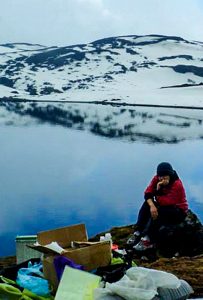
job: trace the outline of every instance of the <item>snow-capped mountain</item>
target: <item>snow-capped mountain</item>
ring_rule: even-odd
[[[203,106],[203,43],[194,41],[188,41],[178,37],[171,36],[151,35],[144,36],[130,35],[101,39],[88,44],[75,45],[64,47],[46,47],[41,45],[23,44],[6,44],[0,45],[0,99],[6,99],[10,97],[14,99],[59,101],[102,102],[137,104],[155,104],[181,106]]]

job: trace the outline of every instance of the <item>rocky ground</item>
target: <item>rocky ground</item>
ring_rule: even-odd
[[[0,270],[2,269],[10,266],[16,264],[16,256],[9,256],[7,257],[0,257]]]

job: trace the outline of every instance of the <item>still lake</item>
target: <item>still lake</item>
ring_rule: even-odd
[[[37,119],[29,116],[26,122],[19,121],[25,116],[16,117],[10,113],[1,112],[0,134],[1,138],[0,173],[0,199],[1,203],[0,218],[0,235],[1,241],[0,256],[11,255],[15,254],[15,239],[17,235],[28,235],[35,234],[39,231],[85,222],[89,236],[109,229],[113,226],[119,226],[135,223],[137,212],[143,200],[143,192],[156,170],[157,164],[162,161],[169,161],[176,170],[184,184],[190,208],[197,214],[201,221],[203,221],[203,161],[202,157],[203,141],[203,132],[202,128],[203,112],[176,109],[172,110],[153,108],[135,108],[130,110],[126,109],[121,114],[130,112],[131,120],[125,115],[125,123],[121,118],[114,123],[114,128],[119,126],[132,131],[129,139],[129,133],[116,135],[111,134],[106,136],[95,130],[88,130],[93,121],[89,122],[87,126],[76,123],[77,127]],[[118,116],[122,109],[107,107],[108,115]],[[146,126],[147,122],[152,122],[153,118],[154,123],[148,123],[148,130]],[[133,125],[137,132],[132,132]],[[150,110],[150,118],[146,117]],[[142,115],[142,123],[138,119]],[[100,115],[97,111],[97,121]],[[86,117],[91,111],[87,110]],[[146,128],[143,134],[142,128]]]

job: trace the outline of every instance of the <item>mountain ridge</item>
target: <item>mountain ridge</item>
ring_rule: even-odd
[[[203,60],[202,55],[203,43],[195,41],[189,41],[180,37],[152,34],[150,35],[132,35],[103,38],[90,43],[65,46],[60,47],[56,46],[48,47],[37,44],[21,43],[10,43],[0,45],[0,98],[10,97],[14,99],[37,100],[85,101],[114,101],[135,104],[150,104],[182,105],[188,106],[192,104],[203,107],[203,100],[201,96],[202,89],[201,84],[203,80]],[[177,86],[179,91],[174,93],[173,86]],[[163,91],[163,87],[170,91]],[[187,85],[187,92],[184,91]]]

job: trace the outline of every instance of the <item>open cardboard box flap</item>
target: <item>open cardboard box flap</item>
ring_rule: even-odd
[[[71,241],[75,240],[82,241],[87,241],[88,239],[87,233],[86,229],[85,224],[78,224],[76,225],[68,226],[51,230],[39,232],[37,235],[37,240],[41,245],[45,245],[55,241],[63,248],[67,248],[71,246]]]
[[[71,248],[71,242],[76,241],[76,240],[80,242],[77,243],[84,243],[84,242],[88,243],[88,238],[86,229],[85,224],[78,224],[76,225],[68,226],[51,230],[43,231],[38,233],[37,236],[37,244],[30,245],[27,247],[29,247],[36,250],[46,254],[51,253],[56,253],[60,254],[66,252],[66,248]],[[61,249],[57,247],[52,247],[53,242],[55,242],[63,249]]]
[[[84,247],[96,245],[102,243],[100,242],[90,242],[89,243],[86,229],[85,224],[76,224],[78,225],[74,225],[45,231],[39,232],[37,235],[37,243],[36,243],[32,245],[27,245],[28,247],[36,250],[45,254],[63,254],[72,252],[76,248],[82,248]],[[74,246],[72,249],[71,245],[72,241]],[[104,243],[108,243],[109,245],[109,242],[101,242]]]
[[[68,248],[64,248],[60,247],[56,242],[49,243],[51,244],[43,245],[37,244],[37,243],[33,245],[27,245],[27,247],[34,249],[45,254],[64,254],[69,253],[79,248],[84,248],[84,247],[96,245],[100,244],[102,243],[100,242],[87,242],[73,241],[73,243],[74,247]],[[108,240],[104,242],[102,242],[103,244],[105,243],[109,244]]]

